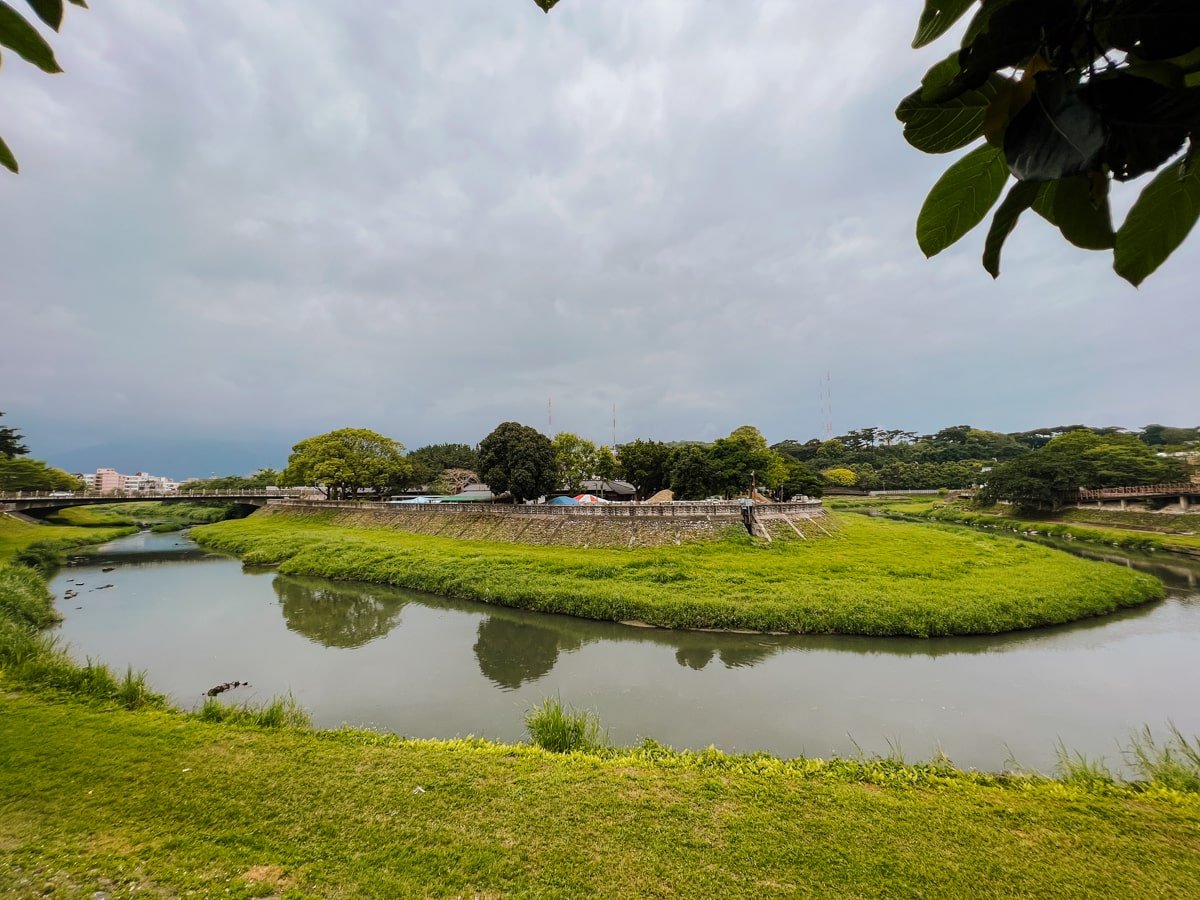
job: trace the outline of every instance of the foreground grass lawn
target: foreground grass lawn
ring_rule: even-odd
[[[236,554],[249,563],[279,564],[282,572],[391,584],[451,596],[535,610],[683,628],[736,628],[766,631],[924,636],[992,633],[1062,623],[1159,598],[1164,591],[1157,579],[1117,566],[1081,560],[1052,549],[959,528],[899,523],[850,514],[835,516],[836,536],[810,540],[778,540],[770,545],[753,544],[743,533],[720,542],[628,550],[539,546],[461,540],[374,528],[354,528],[330,524],[325,514],[304,517],[274,513],[192,529],[192,535],[203,544]]]
[[[0,887],[8,896],[91,896],[93,891],[236,896],[681,896],[708,897],[821,896],[1118,896],[1191,897],[1200,895],[1200,800],[1195,796],[998,779],[884,763],[781,763],[776,760],[630,751],[610,758],[553,755],[530,747],[461,742],[406,741],[359,732],[263,731],[208,724],[172,712],[102,710],[72,701],[9,693],[0,696]]]

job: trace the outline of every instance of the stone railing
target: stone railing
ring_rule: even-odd
[[[508,517],[531,516],[578,518],[592,517],[610,519],[653,518],[700,518],[742,520],[742,504],[738,501],[709,502],[619,503],[561,506],[546,504],[526,505],[471,503],[395,503],[364,501],[336,501],[280,499],[269,502],[271,507],[296,507],[308,509],[338,509],[383,511],[392,510],[440,515],[463,515]],[[826,514],[820,501],[809,502],[757,504],[760,509],[789,516],[814,518]]]

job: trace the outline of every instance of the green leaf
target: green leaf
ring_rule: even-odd
[[[974,4],[976,0],[926,0],[925,6],[920,18],[917,31],[912,43],[913,48],[919,48],[928,44],[943,34]]]
[[[1116,235],[1114,270],[1136,287],[1157,269],[1184,240],[1200,216],[1200,164],[1191,159],[1191,164],[1171,165],[1154,178],[1142,192]]]
[[[964,92],[955,98],[938,103],[930,102],[922,98],[923,89],[919,89],[902,100],[895,113],[904,126],[904,137],[915,148],[928,153],[945,153],[964,147],[982,135],[987,108],[997,94],[999,82],[1003,80],[1000,76],[996,76],[977,89]]]
[[[1043,182],[1031,208],[1048,222],[1056,227],[1058,223],[1054,213],[1054,200],[1059,181]]]
[[[1041,185],[1030,182],[1019,182],[1014,185],[998,208],[994,216],[986,238],[983,256],[983,267],[995,278],[999,277],[1001,251],[1008,236],[1015,227],[1020,216],[1024,211],[1032,206],[1042,189]]]
[[[30,24],[8,4],[0,0],[0,45],[8,47],[30,63],[51,74],[62,71],[57,62],[50,46]]]
[[[19,169],[17,161],[9,148],[2,138],[0,138],[0,165],[8,169],[14,173],[18,173]]]
[[[555,6],[558,0],[535,0],[535,2],[545,13],[549,13],[551,9]]]
[[[63,17],[63,0],[27,0],[28,4],[32,7],[39,18],[57,32],[60,28]]]
[[[1094,181],[1087,176],[1075,176],[1058,180],[1052,199],[1053,221],[1059,228],[1064,238],[1074,245],[1085,249],[1100,250],[1113,248],[1115,239],[1108,199],[1108,179]],[[1097,193],[1093,186],[1101,185]]]
[[[971,152],[950,167],[932,188],[923,205],[918,217],[916,230],[919,246],[928,258],[950,246],[978,224],[995,203],[1009,175],[1002,150],[986,144]]]

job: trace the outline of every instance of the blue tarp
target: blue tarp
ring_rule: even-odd
[[[565,496],[558,496],[548,501],[547,505],[568,506],[580,505],[578,501],[571,497]]]

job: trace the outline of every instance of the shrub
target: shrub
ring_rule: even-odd
[[[534,744],[549,751],[561,753],[578,752],[592,752],[607,746],[607,735],[602,735],[599,716],[591,711],[578,710],[565,706],[559,698],[547,698],[540,704],[529,709],[525,716],[525,726]]]

